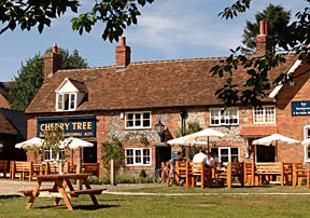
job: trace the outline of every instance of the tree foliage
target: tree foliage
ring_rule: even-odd
[[[43,58],[40,54],[36,54],[34,57],[27,59],[25,64],[22,63],[21,69],[17,72],[17,76],[14,77],[14,84],[12,88],[9,93],[9,98],[11,103],[11,107],[15,109],[21,110],[25,110],[30,103],[33,98],[42,84],[44,79],[43,66]],[[63,55],[63,61],[61,69],[70,69],[83,68],[88,66],[86,60],[79,56],[78,50],[74,50],[71,55],[68,50],[60,49],[59,48],[59,52]]]
[[[103,163],[107,168],[108,166],[110,161],[113,160],[115,161],[115,164],[118,169],[122,164],[123,163],[124,151],[122,143],[118,137],[116,136],[112,136],[112,138],[110,141],[106,141],[102,143],[102,147],[104,151],[104,155],[102,157]]]
[[[256,43],[256,37],[259,33],[259,22],[262,20],[267,20],[268,22],[269,47],[273,52],[279,51],[279,44],[281,48],[281,44],[288,36],[286,35],[290,33],[289,27],[290,17],[290,11],[285,10],[281,5],[276,5],[270,4],[261,12],[257,12],[255,16],[255,22],[246,21],[246,25],[244,30],[242,42],[243,46],[242,47],[242,52],[246,54],[251,54],[255,53]]]
[[[138,7],[142,7],[147,4],[151,4],[154,0],[97,0],[99,1],[94,1],[94,3],[89,11],[80,14],[72,19],[72,29],[77,31],[81,34],[84,32],[90,32],[95,25],[99,24],[103,25],[102,37],[104,40],[108,39],[112,42],[114,40],[118,41],[118,37],[121,36],[125,28],[133,24],[137,24],[137,17],[141,14]],[[0,29],[0,34],[9,29],[14,30],[17,26],[22,30],[30,30],[34,27],[37,27],[40,33],[43,31],[45,26],[50,26],[53,19],[59,18],[70,11],[77,13],[80,6],[79,1],[75,0],[35,0],[31,1],[12,0],[8,1],[0,1],[0,20],[3,25]]]
[[[310,57],[310,47],[308,46],[310,42],[310,12],[310,7],[309,9],[310,0],[305,0],[305,9],[295,14],[295,21],[288,25],[286,33],[280,33],[287,37],[281,37],[275,42],[283,52],[281,53],[268,53],[262,56],[247,56],[240,53],[240,47],[232,50],[230,56],[211,69],[211,74],[226,80],[226,84],[216,92],[217,97],[227,106],[234,105],[238,103],[257,105],[261,104],[261,100],[267,96],[268,92],[273,85],[281,83],[283,84],[294,79],[294,75],[281,72],[281,75],[274,81],[270,80],[269,74],[270,70],[278,66],[286,61],[285,54],[292,52],[294,52],[299,59],[309,63]],[[253,0],[238,0],[230,6],[226,8],[218,15],[226,19],[232,19],[240,13],[244,12],[250,8],[250,4]],[[240,69],[245,70],[247,80],[241,85],[237,85],[237,83],[234,79],[234,73],[240,73]],[[305,71],[304,74],[309,74],[310,71]]]

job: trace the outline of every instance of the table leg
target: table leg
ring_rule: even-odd
[[[97,200],[95,194],[89,194],[90,197],[94,205],[97,206],[99,205]],[[91,189],[91,188],[87,180],[87,178],[86,178],[82,180],[84,181],[83,182],[86,188],[87,189]]]
[[[61,199],[61,198],[56,197],[54,200],[53,204],[54,206],[58,206]],[[56,182],[55,183],[52,189],[56,191],[57,190],[58,190]]]
[[[56,180],[56,182],[58,189],[59,193],[61,193],[61,194],[64,199],[64,201],[69,211],[73,211],[72,205],[70,200],[65,190],[65,187],[63,187],[63,181],[61,180]]]
[[[34,203],[35,198],[36,198],[39,191],[40,187],[42,183],[41,181],[38,181],[38,183],[34,189],[33,190],[32,196],[30,197],[28,202],[26,206],[27,209],[30,209],[31,208],[33,203]]]

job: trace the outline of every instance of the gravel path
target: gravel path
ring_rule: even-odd
[[[31,189],[36,185],[36,181],[29,182],[27,181],[22,181],[14,180],[14,181],[7,179],[0,179],[0,196],[15,195],[22,195],[16,191],[20,190]],[[104,185],[90,185],[94,188],[106,188],[108,192],[125,191],[132,189],[138,189],[145,188],[158,187],[161,185],[155,184],[120,184],[116,186]],[[43,183],[42,186],[43,188],[47,188],[52,186],[52,182],[50,185],[47,183]]]

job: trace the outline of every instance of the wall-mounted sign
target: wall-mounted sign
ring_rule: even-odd
[[[80,117],[59,117],[43,118],[39,118],[37,121],[37,136],[42,138],[43,136],[44,138],[44,131],[48,130],[52,130],[56,128],[60,128],[63,129],[65,137],[71,137],[69,136],[80,138],[88,138],[92,137],[95,138],[96,136],[96,120],[95,116],[82,116]]]
[[[297,102],[292,102],[291,104],[292,112],[292,116],[310,116],[310,101],[295,101]]]

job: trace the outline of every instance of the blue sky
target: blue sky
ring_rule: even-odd
[[[224,20],[216,15],[226,6],[233,2],[232,0],[155,0],[155,3],[142,9],[142,15],[139,19],[139,24],[128,28],[125,33],[127,40],[127,44],[131,47],[132,53],[132,61],[142,61],[201,57],[222,56],[229,54],[229,49],[234,48],[240,44],[242,33],[246,20],[254,20],[254,14],[263,9],[270,3],[276,4],[280,4],[291,11],[293,15],[305,6],[304,0],[253,0],[252,6],[249,12],[241,15],[233,20]],[[58,46],[70,50],[77,49],[81,56],[85,58],[91,67],[113,65],[115,60],[114,53],[115,45],[101,39],[102,26],[96,26],[90,34],[84,34],[81,36],[76,32],[72,32],[70,20],[74,14],[68,13],[63,17],[53,22],[50,28],[46,28],[41,35],[36,29],[29,32],[17,30],[4,32],[0,37],[0,81],[6,81],[11,80],[20,68],[23,61],[37,53],[42,53],[55,42]],[[82,11],[88,8],[95,1],[81,0],[82,7]]]

